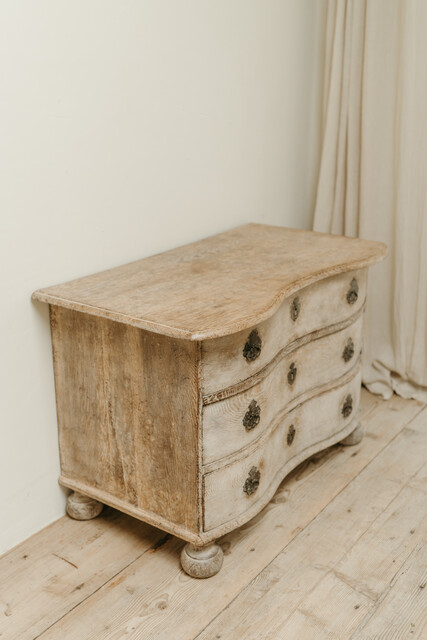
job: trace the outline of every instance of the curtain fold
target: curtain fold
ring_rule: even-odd
[[[386,261],[370,269],[369,298],[365,327],[363,381],[371,391],[389,397],[394,391],[405,397],[413,397],[427,403],[427,37],[427,2],[423,0],[328,0],[326,65],[324,81],[323,145],[314,221],[314,230],[380,240],[388,244],[390,253]]]

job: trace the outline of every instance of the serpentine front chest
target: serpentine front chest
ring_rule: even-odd
[[[314,453],[337,442],[358,443],[362,433],[357,417],[361,382],[360,359],[368,267],[386,256],[386,247],[380,243],[271,226],[251,224],[130,264],[36,292],[33,297],[50,305],[61,466],[60,484],[72,490],[66,509],[71,517],[86,519],[98,515],[105,503],[188,541],[181,554],[182,567],[192,576],[207,577],[220,570],[223,558],[217,539],[255,516],[272,497],[280,482],[295,466]]]

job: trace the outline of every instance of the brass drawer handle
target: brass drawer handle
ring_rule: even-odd
[[[346,398],[341,410],[342,414],[345,418],[349,417],[352,412],[353,408],[353,400],[351,395],[349,393]]]
[[[253,361],[258,358],[261,352],[262,341],[258,332],[255,328],[250,334],[247,341],[244,346],[243,353],[244,358],[248,361]]]
[[[289,385],[293,385],[295,381],[297,373],[297,367],[296,367],[294,362],[292,362],[289,368],[288,374],[287,377]]]
[[[350,283],[350,287],[347,292],[346,297],[348,304],[352,305],[356,302],[358,298],[359,288],[357,281],[354,277]]]
[[[288,431],[287,438],[287,442],[288,446],[292,445],[292,444],[294,440],[296,431],[294,426],[295,425],[291,424]]]
[[[260,481],[260,471],[254,466],[250,469],[248,477],[245,482],[243,487],[243,491],[248,495],[252,495],[258,488]]]
[[[300,312],[300,302],[299,297],[297,297],[292,300],[290,311],[291,319],[295,322],[299,316]]]
[[[347,342],[343,351],[342,356],[343,360],[346,362],[350,361],[354,355],[354,344],[352,338],[349,338]]]
[[[253,429],[258,425],[260,421],[260,417],[261,409],[255,400],[252,400],[249,405],[247,411],[244,416],[243,421],[243,425],[247,431],[251,431]]]

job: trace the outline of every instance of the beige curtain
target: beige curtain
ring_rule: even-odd
[[[370,390],[388,397],[395,391],[405,397],[415,397],[427,403],[427,0],[329,0],[324,95],[323,147],[314,223],[315,230],[381,240],[388,244],[390,253],[386,261],[371,269],[364,349],[364,381]]]

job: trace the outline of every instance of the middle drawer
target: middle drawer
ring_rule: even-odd
[[[266,375],[257,383],[245,391],[203,407],[203,464],[206,465],[237,452],[255,440],[295,404],[310,396],[314,390],[338,379],[351,369],[360,354],[362,345],[362,315],[352,325],[340,331],[307,343],[284,356],[271,367],[265,367]]]

